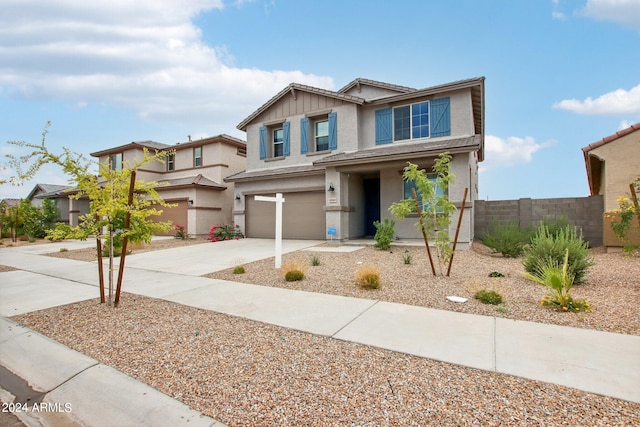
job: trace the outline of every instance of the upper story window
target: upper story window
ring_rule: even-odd
[[[167,157],[167,171],[171,171],[175,170],[175,154],[169,154]]]
[[[277,158],[283,158],[290,155],[290,122],[286,121],[270,126],[262,126],[259,131],[259,141],[260,159]]]
[[[451,135],[450,114],[450,98],[446,97],[393,108],[382,109],[375,112],[376,134],[376,144],[387,144],[396,141],[434,137],[447,136]]]
[[[113,154],[109,156],[109,165],[110,169],[116,171],[120,171],[122,170],[123,154],[121,153],[116,153],[118,154]]]
[[[328,120],[322,120],[314,122],[314,133],[315,147],[315,151],[324,151],[329,150],[329,124]]]
[[[335,150],[337,149],[337,113],[331,112],[325,115],[320,115],[312,117],[305,117],[301,119],[300,124],[301,133],[300,140],[300,146],[301,154]]]
[[[201,167],[202,165],[202,147],[196,147],[193,149],[194,163],[194,167]]]
[[[282,128],[277,129],[273,129],[272,132],[272,157],[283,157],[284,149],[284,132]]]

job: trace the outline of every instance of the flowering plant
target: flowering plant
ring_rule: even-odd
[[[215,242],[234,239],[237,240],[244,237],[238,225],[233,226],[216,224],[211,227],[208,236],[208,241]]]
[[[187,238],[188,237],[185,226],[177,225],[175,225],[174,229],[175,231],[174,238],[183,240]]]

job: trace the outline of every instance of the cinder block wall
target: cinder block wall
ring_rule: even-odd
[[[582,230],[583,238],[588,241],[591,247],[603,246],[603,223],[604,201],[602,196],[588,196],[590,197],[570,198],[536,199],[526,198],[515,200],[493,201],[486,201],[478,200],[474,202],[475,218],[475,238],[481,237],[491,224],[496,223],[518,222],[521,227],[536,226],[546,218],[554,218],[566,216],[571,224]]]

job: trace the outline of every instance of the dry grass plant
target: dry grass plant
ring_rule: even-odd
[[[355,283],[361,287],[365,289],[379,289],[381,285],[380,275],[381,271],[377,266],[367,264],[362,266],[358,268],[355,274]]]

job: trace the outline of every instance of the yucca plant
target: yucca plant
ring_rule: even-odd
[[[557,260],[549,258],[545,261],[538,263],[534,273],[523,273],[524,277],[546,287],[548,292],[541,301],[541,305],[553,307],[563,311],[571,311],[575,312],[584,311],[590,311],[590,303],[584,299],[576,300],[571,295],[571,289],[574,282],[575,276],[569,272],[569,249],[566,249],[563,265],[561,267]]]

